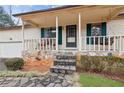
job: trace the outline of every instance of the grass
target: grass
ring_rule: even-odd
[[[0,71],[0,77],[31,77],[42,76],[46,74],[47,73],[40,73],[36,71],[22,72],[24,71]]]
[[[80,76],[80,80],[79,81],[81,85],[81,86],[86,87],[124,87],[124,83],[109,79],[105,77],[96,75],[95,74],[85,73],[81,73]]]

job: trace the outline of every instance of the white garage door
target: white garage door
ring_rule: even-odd
[[[0,42],[0,57],[5,58],[19,57],[21,57],[22,45],[21,41],[16,41],[12,42]]]

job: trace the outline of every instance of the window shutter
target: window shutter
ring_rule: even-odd
[[[106,22],[103,22],[102,25],[102,34],[101,32],[102,36],[106,36]]]
[[[106,35],[106,22],[103,22],[102,25],[102,29],[101,36],[107,36]],[[103,41],[103,37],[101,37],[100,40],[102,43]]]
[[[44,28],[41,28],[41,38],[44,38]]]
[[[91,36],[91,24],[87,24],[87,36]],[[89,44],[89,38],[87,38],[87,44]]]
[[[59,26],[58,33],[58,44],[61,45],[62,45],[62,26]]]

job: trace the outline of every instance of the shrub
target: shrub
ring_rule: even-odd
[[[21,69],[24,64],[24,62],[22,58],[11,58],[6,60],[5,59],[5,64],[8,70],[17,70]]]
[[[77,67],[84,71],[88,71],[99,72],[105,72],[115,74],[124,74],[124,59],[112,56],[81,56],[81,61],[79,62]]]

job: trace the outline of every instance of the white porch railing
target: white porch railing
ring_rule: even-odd
[[[25,39],[24,42],[24,50],[37,50],[48,51],[52,51],[56,50],[56,38],[41,38],[39,39]]]
[[[121,52],[124,51],[124,36],[120,36],[114,35],[112,36],[92,36],[82,37],[82,51],[117,51]]]
[[[86,36],[82,37],[81,44],[81,51],[85,51],[83,52],[88,51],[114,51],[123,52],[124,50],[124,36],[114,35],[112,36]],[[24,50],[35,50],[50,51],[55,51],[56,49],[56,38],[42,38],[40,39],[25,39],[24,42]]]

